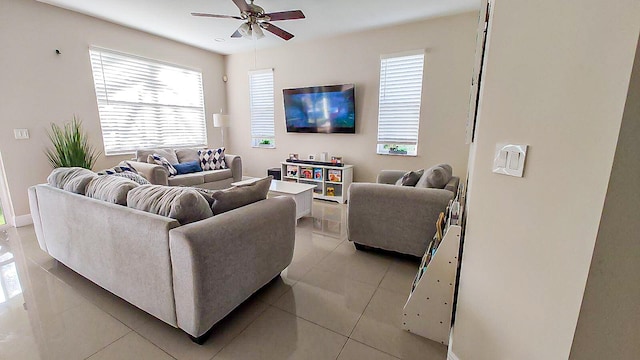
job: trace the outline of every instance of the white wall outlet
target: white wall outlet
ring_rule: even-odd
[[[493,172],[500,174],[518,177],[522,177],[524,169],[525,161],[528,145],[518,144],[497,144],[493,164]]]
[[[21,139],[19,140],[25,139],[29,139],[29,133],[28,129],[14,129],[14,135],[15,139]]]

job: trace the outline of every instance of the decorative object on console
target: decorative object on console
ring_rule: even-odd
[[[332,156],[331,159],[331,163],[335,164],[339,164],[343,163],[343,158],[340,156]]]
[[[299,160],[299,154],[295,153],[290,153],[289,156],[289,160]]]
[[[326,162],[328,158],[328,153],[326,152],[322,152],[321,151],[319,160],[323,162]]]
[[[148,164],[149,163],[154,163],[162,166],[168,171],[169,175],[169,176],[173,176],[177,175],[177,171],[173,165],[164,157],[158,154],[153,153],[155,154],[150,154],[147,159]]]
[[[225,147],[215,149],[210,149],[198,150],[198,154],[202,170],[215,170],[228,168],[225,161]]]
[[[316,158],[314,154],[309,154],[308,156],[308,160],[316,160]]]
[[[213,114],[213,124],[214,128],[220,128],[221,130],[221,136],[222,144],[223,148],[225,146],[224,135],[224,129],[225,127],[229,127],[230,123],[230,119],[229,115],[226,115],[222,114],[222,110],[221,109],[220,113]]]

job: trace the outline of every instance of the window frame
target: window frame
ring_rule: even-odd
[[[380,155],[407,156],[417,156],[422,105],[422,98],[424,83],[425,51],[422,49],[398,53],[381,55],[380,62],[378,103],[378,115],[376,153]],[[398,71],[404,70],[401,66],[413,71],[410,75],[402,74],[398,75]],[[399,114],[404,118],[403,123],[394,124],[394,120]],[[386,96],[393,97],[404,96],[408,99],[390,100]],[[401,109],[395,108],[400,101],[405,101]],[[411,85],[411,94],[406,94],[407,84]],[[391,133],[403,132],[394,139]],[[396,75],[389,78],[389,70]],[[400,85],[404,86],[403,90],[397,90]],[[411,127],[415,128],[410,131],[406,130]],[[420,68],[417,67],[417,62],[420,62]],[[394,125],[399,127],[388,129]],[[410,69],[413,64],[414,69]]]
[[[99,116],[105,156],[133,154],[140,149],[184,147],[207,147],[207,129],[205,107],[203,78],[201,70],[105,48],[89,46],[89,57]],[[194,87],[189,90],[192,94],[184,97],[169,96],[172,90],[184,88],[185,84]],[[141,89],[134,89],[126,80],[139,75]],[[114,93],[113,88],[119,89],[117,84],[124,84],[120,93]],[[127,138],[126,146],[116,146],[122,143],[122,138]],[[122,75],[117,71],[127,72],[127,77]],[[112,62],[108,68],[104,62]],[[136,95],[139,101],[131,101]],[[126,90],[130,90],[132,94],[125,94]]]
[[[263,148],[272,149],[276,148],[275,115],[275,81],[273,68],[253,70],[248,72],[249,92],[250,124],[251,148]],[[258,90],[264,90],[259,88],[254,88],[254,76],[266,75],[264,74],[270,74],[270,93],[255,93]],[[270,104],[254,104],[260,100],[265,101],[263,97],[270,98]],[[266,128],[269,127],[272,132],[259,133],[258,128]],[[256,110],[265,110],[266,107],[266,113],[256,113]],[[256,81],[265,81],[257,79]],[[255,97],[256,95],[262,99]],[[267,120],[264,119],[266,116]]]

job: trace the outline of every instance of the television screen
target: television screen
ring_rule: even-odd
[[[286,122],[287,132],[322,133],[355,133],[355,119],[354,84],[347,84],[290,89],[283,89]]]

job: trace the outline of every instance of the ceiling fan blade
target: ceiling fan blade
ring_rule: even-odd
[[[278,36],[287,41],[294,37],[294,35],[274,25],[267,22],[263,22],[259,24],[262,28]]]
[[[242,36],[238,30],[236,30],[231,36],[231,38],[241,38]]]
[[[248,12],[251,10],[248,4],[247,4],[245,0],[232,0],[237,7],[243,12]]]
[[[230,18],[242,20],[242,18],[238,16],[222,15],[213,14],[203,13],[191,13],[192,16],[203,17],[223,18]]]
[[[294,10],[290,11],[278,12],[272,13],[268,13],[264,15],[269,17],[270,21],[279,21],[286,20],[301,19],[305,18],[305,16],[301,10]]]

